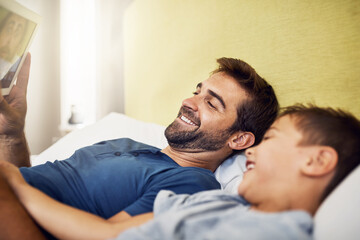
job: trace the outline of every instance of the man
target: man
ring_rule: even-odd
[[[212,173],[230,154],[258,143],[275,118],[278,110],[278,103],[272,87],[247,64],[240,60],[228,58],[218,59],[219,67],[208,79],[197,85],[194,95],[183,102],[177,118],[164,132],[170,145],[162,150],[127,139],[121,139],[103,142],[81,149],[66,161],[58,161],[30,168],[21,168],[20,171],[27,182],[58,201],[113,221],[125,220],[142,213],[151,212],[156,194],[163,188],[179,193],[193,193],[204,190],[220,188]],[[26,108],[26,87],[30,61],[28,56],[20,73],[18,83],[5,101],[0,99],[0,143],[2,151],[0,159],[9,161],[18,166],[30,166],[29,156],[23,131]]]
[[[246,150],[247,162],[247,171],[238,189],[238,196],[220,190],[204,191],[193,195],[185,194],[178,195],[166,190],[161,191],[156,198],[154,206],[155,218],[151,221],[153,214],[149,213],[136,216],[128,221],[110,222],[85,212],[74,209],[56,202],[27,184],[14,166],[0,162],[0,169],[6,177],[21,201],[38,223],[61,239],[107,239],[113,237],[118,233],[131,227],[138,226],[120,234],[117,239],[270,239],[312,239],[312,218],[321,203],[352,170],[359,166],[360,140],[360,122],[350,114],[330,109],[298,105],[286,109],[268,130],[261,144]]]

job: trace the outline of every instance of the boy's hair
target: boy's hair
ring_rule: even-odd
[[[294,116],[294,119],[296,127],[302,134],[302,139],[299,144],[305,146],[313,145],[330,146],[338,153],[338,162],[335,169],[335,173],[332,179],[326,188],[322,196],[321,203],[349,173],[359,165],[360,159],[360,124],[359,120],[349,113],[339,109],[336,110],[332,108],[322,108],[312,105],[306,106],[300,104],[288,107],[283,110],[279,117],[286,115]]]
[[[279,110],[279,105],[273,88],[261,77],[257,73],[250,65],[243,61],[238,59],[224,57],[216,60],[219,65],[219,67],[211,73],[213,74],[222,72],[234,78],[246,92],[248,95],[247,100],[245,101],[237,107],[237,119],[230,129],[230,132],[243,131],[252,132],[255,136],[255,145],[261,141],[266,131],[271,125],[276,118]]]

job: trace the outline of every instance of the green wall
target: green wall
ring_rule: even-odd
[[[167,125],[175,118],[182,100],[191,95],[197,83],[206,79],[216,66],[216,59],[223,56],[239,58],[249,63],[265,78],[273,85],[283,107],[297,102],[310,102],[323,106],[342,107],[360,117],[360,99],[358,95],[360,88],[360,0],[300,0],[296,1],[274,0],[194,0],[134,0],[125,13],[124,29],[125,55],[125,113],[135,118]]]

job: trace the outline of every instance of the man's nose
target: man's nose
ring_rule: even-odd
[[[184,100],[183,99],[182,105],[191,109],[194,111],[197,111],[198,109],[198,103],[199,99],[198,99],[197,95],[193,95],[195,96],[188,98]]]

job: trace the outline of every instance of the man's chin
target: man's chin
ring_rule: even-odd
[[[165,130],[165,135],[167,134],[176,136],[176,138],[186,136],[184,135],[194,134],[195,132],[198,128],[197,126],[194,126],[181,122],[181,120],[176,119],[175,121],[168,126]]]

